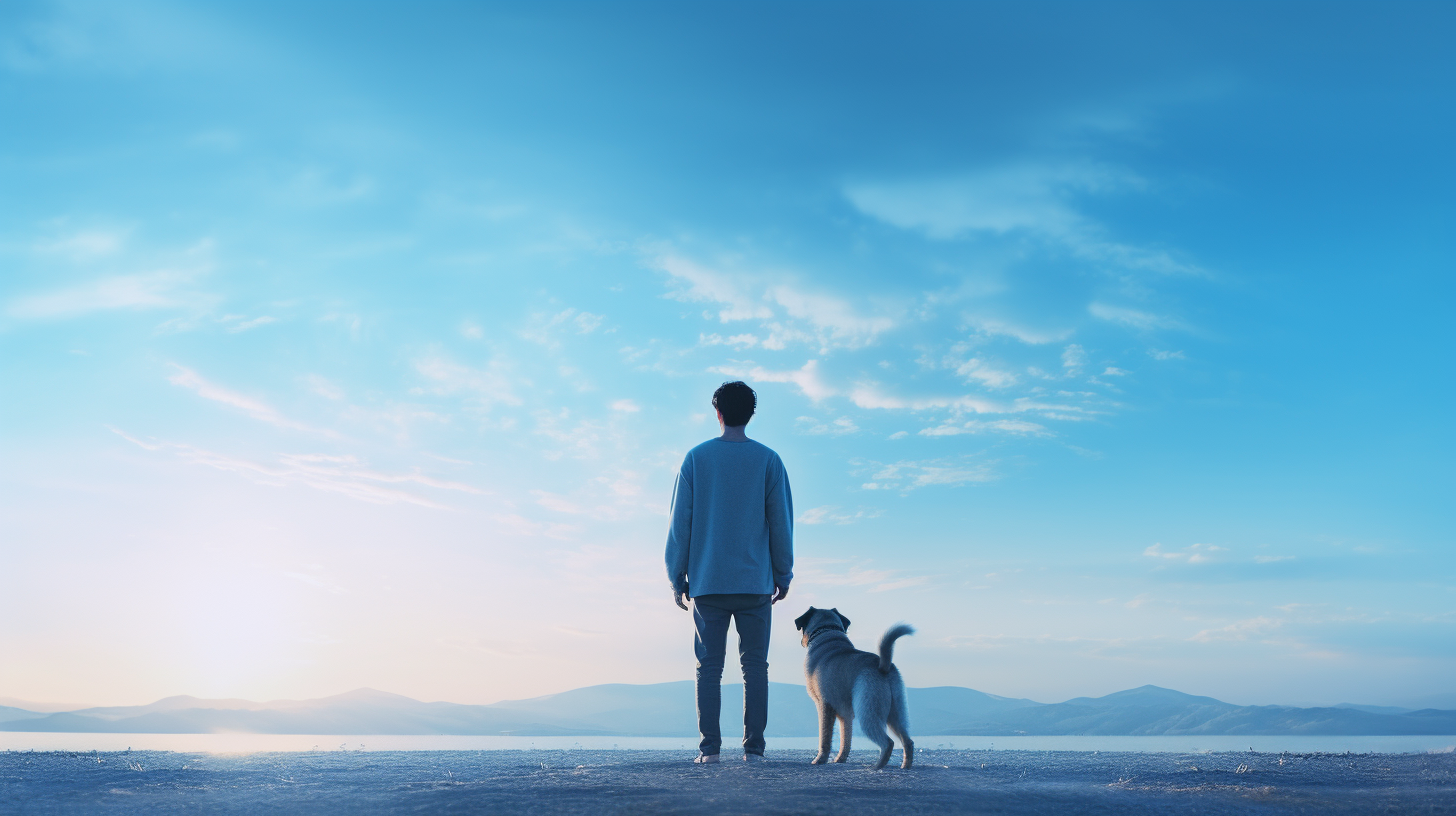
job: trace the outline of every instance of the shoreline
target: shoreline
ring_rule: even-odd
[[[0,732],[0,751],[62,751],[74,752],[142,750],[207,753],[370,751],[653,750],[694,752],[698,740],[696,736],[668,737],[538,737],[447,735],[256,734],[247,733],[163,734],[62,732]],[[1289,735],[1275,736],[1200,735],[1194,736],[932,736],[917,736],[917,744],[922,752],[940,750],[1189,753],[1241,752],[1251,749],[1263,753],[1438,753],[1456,750],[1456,735],[1320,736]],[[775,737],[768,740],[769,750],[814,751],[818,746],[816,737]]]

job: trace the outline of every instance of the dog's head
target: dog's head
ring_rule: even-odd
[[[822,629],[834,629],[846,633],[851,621],[835,609],[818,609],[811,606],[807,611],[795,620],[796,628],[801,631],[801,644],[807,647],[811,636],[816,632]]]

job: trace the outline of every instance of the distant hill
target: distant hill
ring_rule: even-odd
[[[368,688],[315,700],[262,702],[171,697],[143,706],[101,707],[49,714],[0,705],[0,731],[133,733],[404,734],[559,736],[689,736],[697,733],[692,681],[645,685],[613,684],[593,686],[541,697],[480,706],[421,701]],[[1151,685],[1094,698],[1077,698],[1053,705],[997,696],[961,687],[907,689],[913,735],[956,735],[1433,735],[1456,734],[1456,711],[1430,709],[1411,711],[1347,704],[1337,707],[1238,706]],[[772,683],[768,736],[814,736],[818,720],[803,685]],[[741,710],[742,685],[724,685],[722,723],[726,734],[735,734]]]

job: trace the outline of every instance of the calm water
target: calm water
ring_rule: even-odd
[[[147,734],[26,733],[0,731],[0,751],[116,751],[129,749],[186,752],[225,753],[332,751],[541,750],[695,750],[697,738],[449,736],[441,735],[374,735]],[[1152,737],[1076,736],[1020,737],[918,737],[917,744],[922,751],[941,749],[1063,751],[1210,752],[1241,751],[1313,753],[1411,753],[1452,752],[1456,747],[1456,736],[1180,736]],[[769,749],[814,751],[818,741],[812,737],[768,739]],[[725,740],[725,753],[734,747]]]

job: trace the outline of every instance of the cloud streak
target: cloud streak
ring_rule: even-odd
[[[410,504],[433,509],[449,509],[446,505],[422,495],[399,489],[395,486],[417,485],[438,490],[486,496],[486,491],[464,483],[433,478],[417,470],[405,473],[388,473],[369,468],[357,457],[346,455],[312,454],[278,454],[276,461],[265,463],[228,455],[181,443],[141,439],[109,425],[107,429],[145,450],[169,453],[184,461],[239,475],[255,483],[279,487],[302,486],[374,504]]]
[[[167,379],[173,384],[191,390],[202,398],[236,408],[254,419],[279,427],[337,438],[338,434],[332,430],[316,428],[287,418],[271,406],[261,401],[219,386],[205,379],[192,370],[173,363],[176,373]]]

